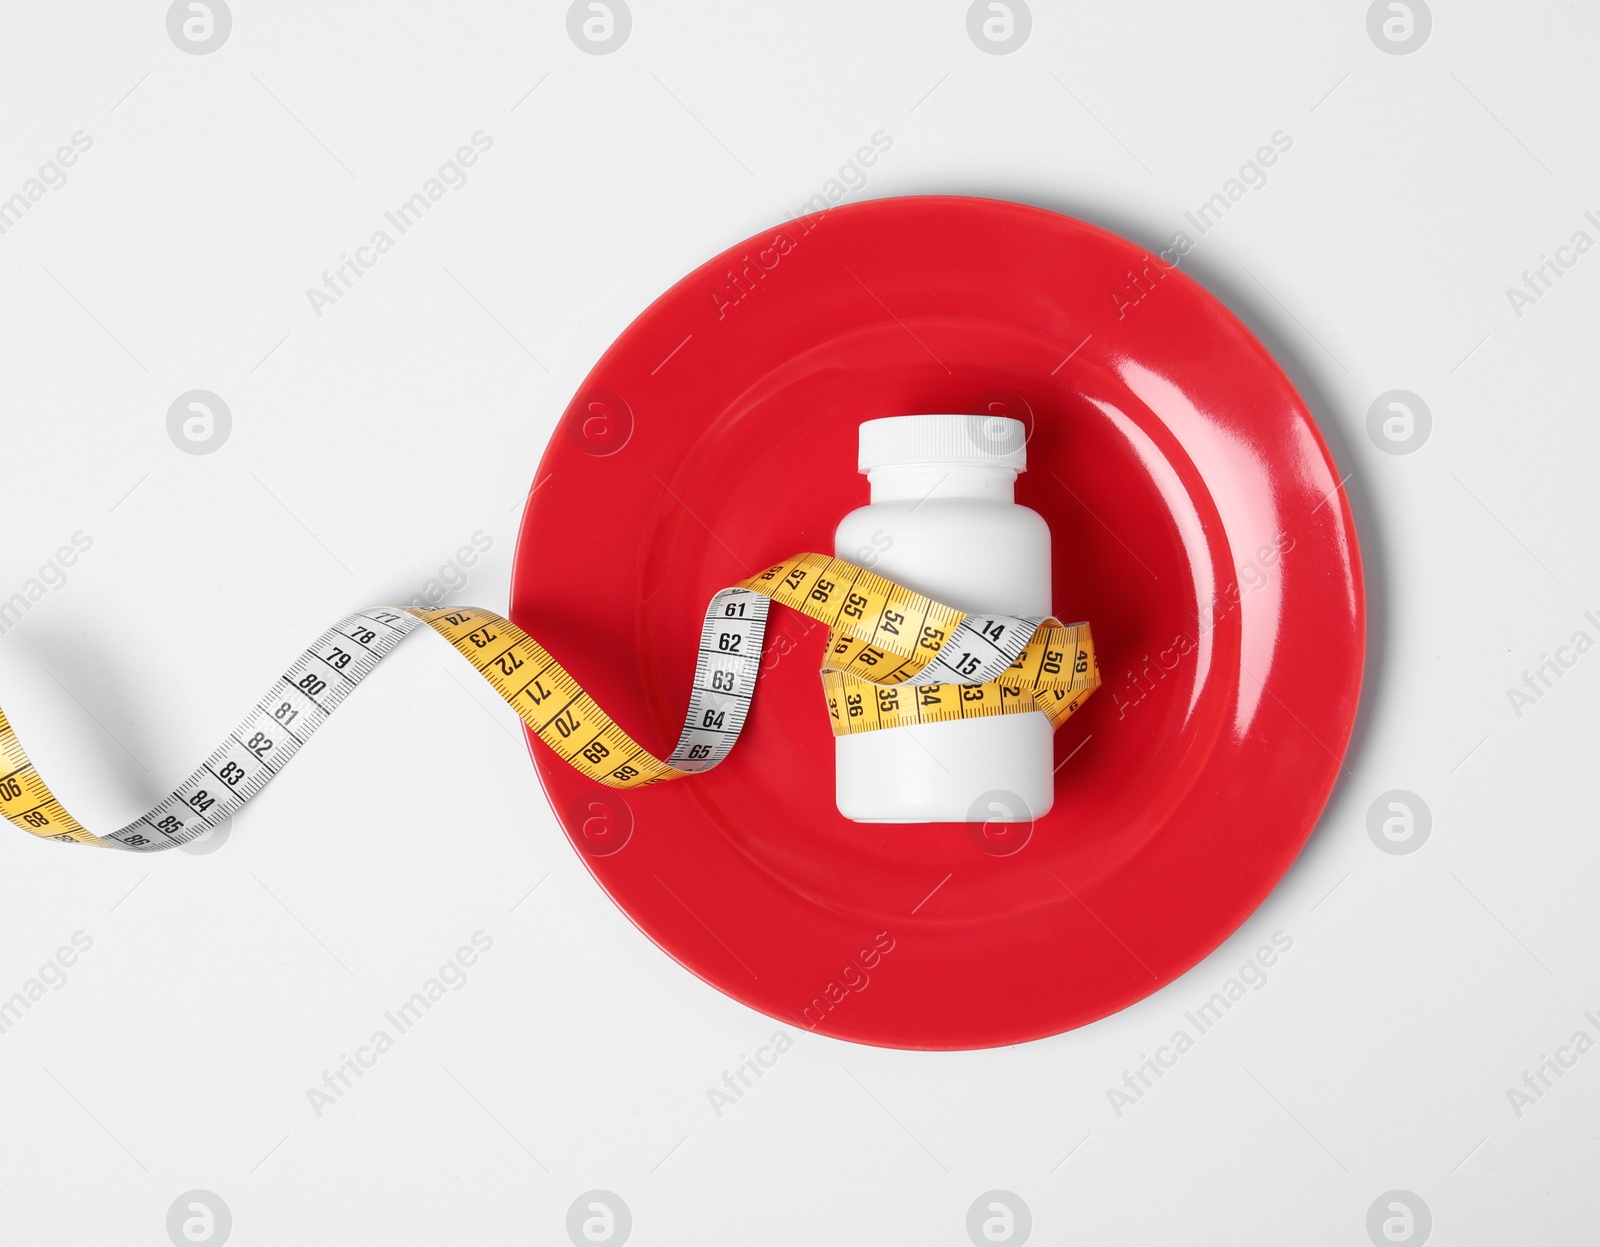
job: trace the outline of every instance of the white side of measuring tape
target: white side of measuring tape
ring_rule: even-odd
[[[204,835],[240,809],[269,783],[362,680],[410,633],[425,624],[400,610],[373,609],[356,613],[332,627],[307,648],[216,750],[158,806],[126,826],[101,838],[123,849],[148,853],[176,847]]]

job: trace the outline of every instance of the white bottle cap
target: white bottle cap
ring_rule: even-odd
[[[1006,467],[1019,472],[1026,469],[1025,426],[1018,420],[992,415],[931,414],[896,416],[870,420],[860,424],[858,470],[864,473],[875,467],[931,463]]]

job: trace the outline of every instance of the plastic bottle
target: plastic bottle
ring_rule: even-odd
[[[1026,467],[1025,428],[1019,421],[994,416],[920,415],[874,419],[860,425],[858,469],[870,480],[871,503],[846,515],[836,532],[834,553],[962,611],[1042,617],[1051,613],[1050,531],[1040,515],[1014,502],[1015,479]],[[1047,812],[1053,801],[1052,729],[1042,712],[886,729],[836,738],[836,803],[843,816],[860,822],[1026,822]]]

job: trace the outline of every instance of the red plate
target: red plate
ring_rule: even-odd
[[[998,411],[1034,425],[1017,500],[1044,514],[1054,532],[1056,613],[1093,622],[1105,685],[1057,735],[1057,804],[1027,835],[987,844],[961,824],[854,825],[833,807],[833,747],[818,681],[821,631],[806,618],[775,608],[764,673],[743,740],[716,772],[627,794],[598,788],[528,738],[547,795],[598,882],[648,937],[707,983],[785,1023],[864,1043],[913,1048],[964,1048],[1017,1043],[1076,1027],[1122,1008],[1182,974],[1226,938],[1273,888],[1310,834],[1338,772],[1357,706],[1364,649],[1364,600],[1356,536],[1334,464],[1304,404],[1266,350],[1215,298],[1127,241],[1073,219],[1016,203],[916,196],[847,206],[760,234],[702,266],[653,303],[603,356],[567,410],[540,466],[515,561],[512,615],[557,655],[628,731],[664,757],[682,725],[703,609],[710,594],[798,550],[829,551],[836,521],[868,497],[856,467],[856,425],[883,414]]]

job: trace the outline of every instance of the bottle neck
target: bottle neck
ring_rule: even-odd
[[[1017,472],[1014,468],[963,463],[921,463],[912,465],[889,465],[874,467],[867,471],[872,503],[950,499],[1014,502]]]

